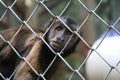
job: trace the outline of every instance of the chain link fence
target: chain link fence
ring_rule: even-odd
[[[22,26],[24,25],[31,30],[31,32],[43,41],[51,50],[56,55],[49,66],[47,68],[43,73],[38,73],[31,65],[27,60],[26,58],[21,56],[19,53],[14,47],[11,43],[11,42],[7,40],[0,34],[0,39],[1,39],[6,43],[13,49],[20,59],[26,62],[29,66],[35,73],[37,75],[41,77],[45,80],[47,79],[44,76],[47,72],[51,66],[54,61],[55,61],[58,56],[62,61],[72,73],[70,75],[67,79],[68,80],[87,80],[86,76],[82,73],[84,70],[82,69],[86,66],[84,66],[92,54],[95,54],[101,58],[105,64],[106,63],[110,68],[110,70],[105,75],[104,80],[109,80],[109,75],[111,74],[112,70],[116,70],[116,72],[120,75],[119,63],[120,63],[120,58],[119,59],[116,66],[111,65],[101,54],[97,49],[102,43],[102,42],[106,37],[107,33],[111,30],[112,30],[118,34],[119,37],[120,33],[116,26],[119,22],[120,21],[120,17],[111,25],[100,16],[96,13],[98,9],[101,5],[103,1],[104,0],[100,0],[99,2],[94,9],[87,8],[89,7],[83,2],[85,1],[77,0],[76,0],[77,4],[78,4],[84,9],[87,14],[84,19],[79,25],[79,28],[75,31],[71,31],[78,36],[85,45],[90,51],[88,55],[87,55],[79,66],[80,67],[74,68],[72,67],[67,60],[60,55],[61,52],[62,54],[62,51],[59,53],[55,53],[52,49],[46,42],[43,38],[42,36],[38,36],[38,34],[33,30],[31,24],[30,26],[29,22],[34,15],[36,15],[37,11],[39,11],[39,8],[42,7],[44,9],[45,13],[49,14],[52,18],[56,18],[60,20],[67,28],[69,28],[61,19],[60,17],[65,13],[71,4],[72,0],[67,0],[67,1],[63,9],[61,10],[59,15],[57,15],[54,13],[52,11],[48,6],[46,3],[47,3],[47,0],[34,0],[35,6],[33,10],[32,11],[29,16],[27,15],[28,16],[26,20],[22,19],[15,11],[14,8],[18,0],[14,0],[11,5],[6,5],[5,0],[0,0],[0,3],[1,5],[4,9],[2,15],[0,17],[0,22],[2,22],[6,17],[7,13],[10,13],[15,16],[15,17],[20,24],[19,28],[16,32],[16,34],[20,31]],[[84,27],[84,26],[90,18],[92,16],[93,16],[97,18],[105,27],[106,28],[105,33],[97,46],[97,48],[91,47],[91,45],[78,33],[81,32]],[[17,69],[17,67],[13,72],[10,77],[6,78],[1,72],[0,75],[4,80],[11,80],[11,79],[15,73]],[[77,79],[73,79],[73,78],[76,74],[78,76]],[[44,36],[48,31],[48,30],[43,34]],[[53,0],[49,1],[52,2],[52,1]],[[69,42],[70,41],[66,42],[69,43]],[[64,48],[62,50],[64,50],[65,46]],[[120,56],[118,54],[119,58]],[[81,72],[81,70],[83,70],[83,71]],[[94,52],[96,53],[92,53],[93,52]],[[51,27],[50,25],[49,27]],[[112,46],[111,44],[110,46]],[[114,45],[113,47],[115,47]],[[60,78],[59,76],[58,78]],[[18,66],[19,68],[19,65]],[[91,73],[92,75],[92,72]]]

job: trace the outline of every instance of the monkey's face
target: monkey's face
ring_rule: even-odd
[[[66,44],[72,34],[62,23],[58,22],[56,22],[52,27],[50,30],[48,36],[49,34],[48,38],[48,42],[53,49],[58,52],[62,50]],[[64,51],[69,49],[74,45],[77,40],[77,37],[75,36],[74,35],[67,46]]]

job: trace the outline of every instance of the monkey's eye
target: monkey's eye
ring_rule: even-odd
[[[66,31],[67,36],[68,35],[72,35],[72,34],[70,31]]]
[[[55,29],[58,31],[62,30],[62,27],[59,26]]]

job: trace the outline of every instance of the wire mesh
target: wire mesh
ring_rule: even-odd
[[[116,66],[112,66],[100,53],[97,49],[102,43],[106,37],[106,36],[110,30],[114,30],[119,36],[120,34],[119,30],[115,27],[118,22],[120,21],[120,17],[112,24],[114,25],[109,25],[108,22],[107,22],[100,16],[96,13],[96,11],[99,7],[102,4],[103,0],[100,0],[96,7],[93,10],[88,8],[81,0],[76,0],[79,4],[80,5],[85,9],[88,14],[81,24],[79,26],[77,30],[76,31],[72,31],[66,23],[64,23],[60,17],[64,14],[71,4],[71,1],[73,0],[69,0],[64,8],[59,15],[55,15],[52,11],[45,3],[47,0],[35,0],[33,1],[37,4],[33,11],[32,11],[30,15],[26,20],[22,20],[14,10],[13,8],[16,3],[19,0],[12,1],[14,2],[10,5],[9,6],[5,4],[4,0],[0,0],[0,5],[1,3],[3,8],[4,6],[5,10],[2,15],[0,19],[1,22],[2,20],[5,16],[6,16],[8,12],[11,12],[21,24],[21,25],[12,37],[13,39],[15,35],[20,31],[24,24],[37,38],[38,38],[42,40],[50,49],[56,56],[53,59],[51,63],[43,73],[38,73],[25,57],[21,56],[18,51],[14,48],[14,44],[12,44],[12,40],[9,40],[11,41],[5,39],[3,35],[1,33],[0,36],[1,40],[2,40],[12,48],[12,50],[14,50],[17,55],[22,61],[26,62],[29,67],[33,70],[38,77],[42,77],[44,79],[42,80],[46,80],[46,78],[44,76],[50,68],[53,63],[56,59],[58,57],[66,64],[67,68],[69,68],[72,72],[72,73],[69,78],[68,80],[72,80],[72,79],[76,73],[79,77],[79,79],[77,80],[87,80],[87,79],[80,71],[84,66],[91,55],[92,54],[94,53],[91,52],[95,52],[94,54],[95,54],[101,58],[110,68],[109,72],[105,74],[104,80],[109,80],[109,75],[111,74],[112,70],[116,70],[120,75],[120,69],[117,67],[119,67],[120,59]],[[81,40],[89,49],[90,50],[89,53],[82,63],[80,64],[78,68],[74,68],[67,62],[65,58],[61,56],[62,53],[67,45],[70,41],[73,36],[70,37],[70,38],[64,47],[61,51],[62,52],[57,53],[54,51],[44,39],[43,37],[45,36],[45,35],[49,30],[52,26],[52,24],[50,25],[48,30],[46,30],[46,32],[41,36],[38,35],[32,28],[28,23],[35,14],[39,7],[40,6],[42,6],[47,12],[49,14],[54,18],[56,18],[60,20],[66,27],[67,28],[74,34],[78,36]],[[84,26],[83,25],[87,22],[90,17],[90,16],[94,16],[98,19],[105,25],[108,27],[106,27],[107,29],[104,36],[99,43],[96,48],[91,47],[91,46],[79,33]],[[5,77],[1,72],[0,75],[3,79],[4,80],[11,80],[14,75],[16,71],[19,67],[19,65],[18,65],[11,75],[10,77]]]

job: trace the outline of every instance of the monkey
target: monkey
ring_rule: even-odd
[[[56,55],[52,52],[54,51],[60,53],[63,48],[64,47],[71,36],[72,35],[73,35],[69,42],[63,51],[62,54],[59,54],[63,57],[66,57],[70,55],[75,49],[77,45],[80,41],[80,38],[67,29],[67,28],[58,18],[50,20],[42,29],[37,28],[37,27],[33,29],[37,34],[37,35],[42,36],[50,26],[52,24],[51,28],[48,31],[45,35],[44,38],[45,40],[53,50],[53,51],[45,44],[42,39],[37,37],[30,29],[24,26],[23,26],[19,32],[15,34],[15,32],[19,29],[17,28],[10,29],[3,31],[0,32],[0,33],[5,39],[10,41],[11,43],[21,56],[25,57],[26,59],[31,65],[39,74],[44,72],[47,68],[53,59]],[[6,77],[10,77],[10,76],[16,68],[16,70],[15,74],[12,76],[12,80],[43,80],[43,78],[37,75],[23,59],[21,62],[21,60],[17,55],[13,49],[7,44],[4,41],[0,40],[0,51],[1,49],[0,56],[0,72]],[[57,58],[49,69],[44,76],[47,80],[51,80],[52,77],[55,71],[57,71],[60,61],[59,57],[57,56]],[[78,26],[77,22],[73,19],[71,17],[65,16],[61,16],[63,17],[60,17],[69,28],[73,31],[77,30]],[[12,37],[13,33],[15,35]],[[1,80],[2,80],[2,78],[0,79]],[[17,69],[16,67],[17,65]]]

